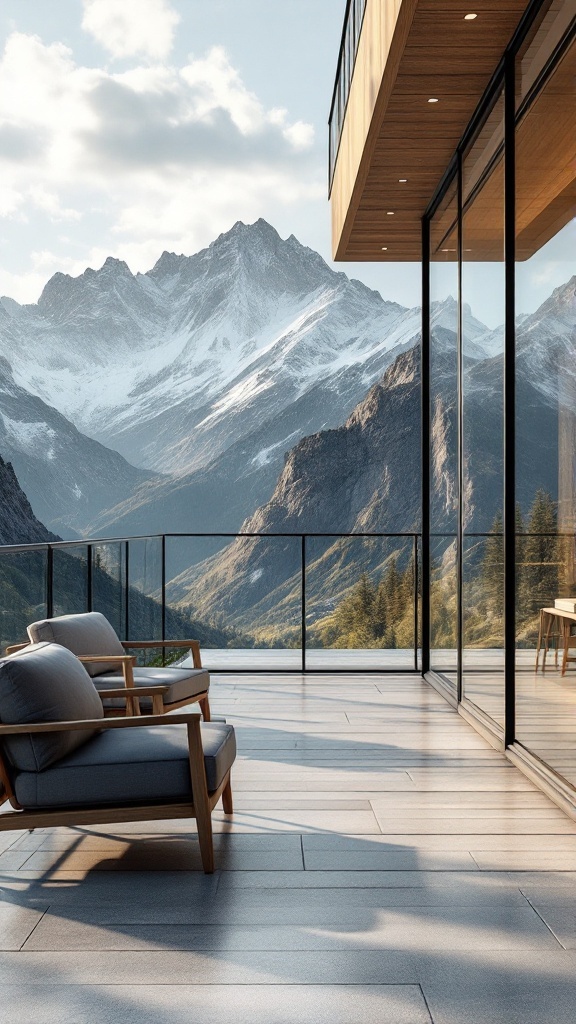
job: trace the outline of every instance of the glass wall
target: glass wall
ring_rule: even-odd
[[[507,52],[501,76],[457,151],[454,174],[428,221],[430,301],[429,327],[430,521],[430,668],[458,683],[458,698],[490,720],[495,734],[524,747],[576,787],[576,550],[576,24],[573,0],[544,3]],[[457,300],[451,309],[448,294]]]
[[[458,344],[459,328],[458,201],[457,184],[454,180],[430,223],[430,484],[431,578],[430,589],[430,664],[455,690],[457,683],[458,614],[457,593],[458,566],[457,561],[459,472],[458,445],[458,389],[459,367]]]
[[[504,193],[504,96],[501,92],[462,159],[462,267],[461,290],[462,337],[461,352],[462,521],[462,574],[461,585],[462,633],[462,694],[500,726],[504,726],[504,568],[503,564],[504,344],[505,294],[504,232],[505,226]]]
[[[576,786],[576,729],[573,721],[576,704],[576,663],[568,661],[563,675],[564,646],[569,655],[576,655],[576,617],[570,611],[576,607],[576,185],[576,44],[571,44],[530,105],[521,115],[516,131],[516,470],[518,510],[516,548],[517,566],[516,739]],[[520,103],[547,47],[553,25],[544,23],[517,59],[517,95]],[[565,618],[558,613],[550,621],[552,646],[543,672],[543,654],[535,672],[535,652],[542,609],[554,607],[556,600],[563,600]]]

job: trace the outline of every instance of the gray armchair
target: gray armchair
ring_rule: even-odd
[[[85,669],[70,651],[54,643],[32,644],[0,661],[0,805],[9,800],[14,810],[0,814],[0,831],[72,825],[196,817],[202,862],[206,874],[214,870],[211,812],[221,797],[225,813],[233,813],[230,773],[237,751],[233,726],[217,723],[201,723],[197,714],[104,718],[102,699]]]
[[[57,643],[71,651],[82,661],[103,699],[105,714],[138,714],[142,711],[161,714],[198,701],[205,721],[211,720],[208,693],[210,682],[209,673],[202,667],[199,642],[192,640],[158,641],[120,641],[115,631],[104,615],[98,612],[65,615],[37,621],[27,626],[31,644],[45,641]],[[192,666],[142,667],[136,665],[136,658],[126,652],[134,648],[162,649],[168,647],[190,650]],[[130,692],[121,697],[114,695],[110,691],[125,687]],[[7,648],[7,654],[23,649],[25,644]]]

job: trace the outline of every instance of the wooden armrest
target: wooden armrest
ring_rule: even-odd
[[[169,647],[184,648],[188,648],[200,642],[193,640],[161,640],[157,641],[121,641],[123,647],[128,648],[164,648]]]
[[[5,649],[5,654],[10,655],[26,648],[31,645],[29,640],[28,642],[14,645],[7,646]]]
[[[171,687],[162,685],[154,686],[136,686],[127,693],[127,688],[109,689],[97,691],[99,696],[103,700],[109,697],[118,698],[134,697],[138,698],[146,696],[152,696],[162,695],[168,692]]]
[[[152,641],[121,641],[123,647],[127,649],[134,648],[150,649],[157,648],[177,648],[188,649],[192,652],[193,668],[202,668],[200,648],[200,644],[198,640],[154,640]]]
[[[184,713],[168,717],[164,715],[130,716],[115,718],[92,719],[75,721],[62,721],[5,725],[0,725],[0,736],[4,736],[20,734],[88,730],[100,730],[105,729],[180,724],[192,724],[200,721],[199,715],[192,713]]]
[[[126,664],[130,664],[134,665],[136,661],[136,657],[127,655],[104,655],[100,656],[77,656],[78,660],[84,663],[111,663],[123,665]]]

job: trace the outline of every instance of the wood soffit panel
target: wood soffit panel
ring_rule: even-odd
[[[469,0],[420,0],[417,5],[391,93],[380,107],[380,123],[365,146],[341,237],[334,240],[336,260],[385,261],[420,260],[421,217],[453,155],[463,133],[526,7],[527,0]],[[476,20],[464,21],[464,15],[470,11],[478,13]],[[439,103],[428,103],[429,97],[438,97]],[[407,184],[400,184],[398,178],[408,178]]]

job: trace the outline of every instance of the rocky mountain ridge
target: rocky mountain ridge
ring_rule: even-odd
[[[28,500],[19,483],[11,463],[5,461],[0,455],[0,545],[8,545],[42,543],[59,540],[57,536],[49,531],[36,517]]]

